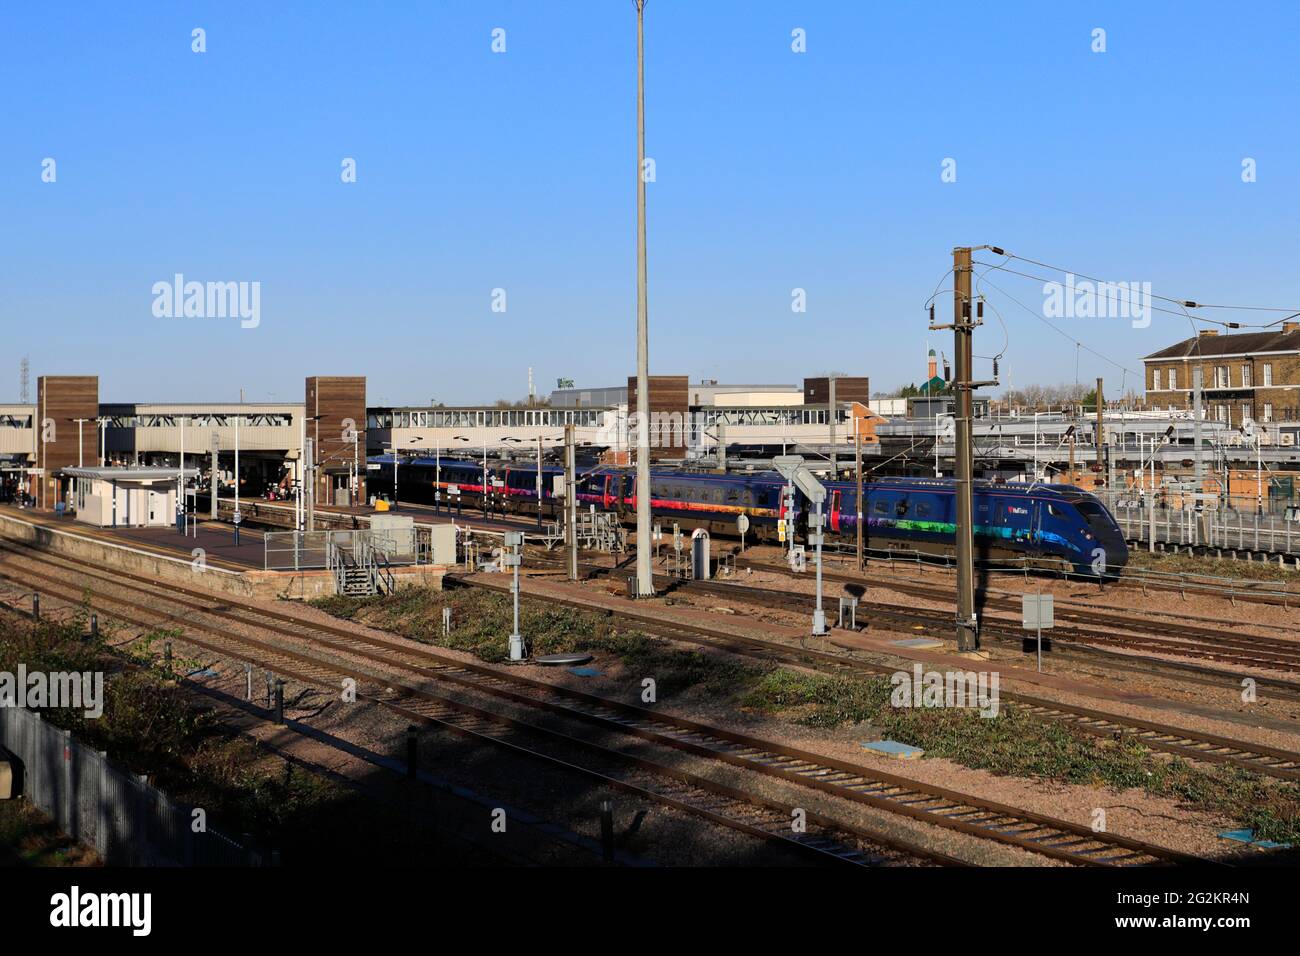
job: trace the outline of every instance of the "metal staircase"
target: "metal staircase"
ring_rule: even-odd
[[[384,591],[391,593],[394,589],[395,583],[386,555],[374,547],[373,543],[365,532],[356,532],[349,536],[349,544],[330,542],[328,563],[335,576],[336,592],[341,595],[353,597],[373,596]]]

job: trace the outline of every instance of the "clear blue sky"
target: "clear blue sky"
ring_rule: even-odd
[[[632,0],[36,4],[11,0],[0,9],[0,328],[0,401],[17,399],[19,357],[29,354],[34,374],[98,372],[103,400],[167,400],[300,399],[305,374],[366,374],[371,403],[473,402],[523,396],[530,364],[544,394],[560,375],[590,386],[623,381],[635,360],[634,17]],[[927,336],[922,304],[944,277],[953,245],[991,242],[1023,255],[1116,280],[1148,280],[1158,293],[1210,301],[1299,307],[1300,131],[1296,59],[1300,4],[1280,3],[926,3],[649,0],[647,11],[648,152],[658,167],[649,189],[651,372],[786,383],[829,369],[871,376],[877,390],[923,377],[926,339],[952,353],[948,336]],[[261,282],[261,326],[242,330],[235,320],[154,318],[152,284],[179,272],[190,279]],[[1075,380],[1075,345],[988,288],[1011,333],[1002,373],[1014,385]],[[1146,331],[1115,320],[1062,320],[1070,336],[1125,365],[1189,333],[1187,322],[1160,314]],[[1119,383],[1119,371],[1084,351],[1078,375]],[[996,282],[1037,310],[1041,286],[1005,276]],[[1002,347],[1002,331],[990,315],[975,350],[987,356]],[[340,183],[342,158],[356,158],[358,183]],[[794,287],[807,289],[808,313],[790,312]],[[192,28],[207,30],[207,53],[191,53]],[[1093,27],[1107,30],[1107,53],[1091,53]],[[1257,160],[1258,182],[1241,182],[1242,158]],[[957,159],[957,183],[940,182],[941,162]],[[807,53],[790,51],[792,29],[806,30]],[[506,30],[507,53],[490,51],[494,27]],[[40,181],[44,158],[57,160],[57,182]],[[496,287],[507,290],[507,313],[490,311]]]

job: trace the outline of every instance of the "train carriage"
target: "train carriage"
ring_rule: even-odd
[[[1081,575],[1112,577],[1127,563],[1127,545],[1113,518],[1096,497],[1072,485],[975,482],[974,492],[974,541],[977,561],[1029,559],[1035,563],[1063,565]],[[828,481],[824,508],[828,540],[855,544],[860,513],[864,544],[870,550],[949,556],[955,552],[956,505],[955,482],[943,479],[883,478],[865,483],[862,509],[858,508],[856,483]],[[784,520],[784,479],[774,472],[721,475],[654,468],[651,474],[652,515],[659,521],[677,523],[684,531],[702,527],[712,533],[735,534],[738,516],[747,515],[752,538],[775,541],[779,522]],[[488,509],[531,515],[538,514],[537,468],[523,463],[487,463],[478,462],[419,457],[398,464],[399,499],[432,504],[436,487],[441,501],[476,510],[483,507],[485,489]],[[599,467],[580,470],[576,480],[578,506],[619,513],[630,524],[636,508],[635,474],[626,468]],[[564,475],[561,467],[543,466],[541,512],[546,517],[559,517],[563,501],[554,495],[555,477]],[[793,518],[797,536],[806,535],[809,503],[796,493]],[[379,468],[375,487],[392,487],[392,458],[381,456],[370,460]]]

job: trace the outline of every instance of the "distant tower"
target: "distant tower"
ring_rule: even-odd
[[[20,362],[20,404],[30,404],[30,366],[28,357],[24,356]]]
[[[534,382],[533,367],[528,367],[528,399],[530,404],[535,402],[536,394]]]
[[[930,349],[928,353],[928,368],[927,381],[932,381],[937,375],[937,359],[935,349]]]

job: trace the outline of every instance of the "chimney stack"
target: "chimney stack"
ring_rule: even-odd
[[[1282,323],[1282,333],[1291,333],[1300,331],[1300,321],[1291,321]]]
[[[1210,338],[1218,335],[1218,331],[1211,329],[1201,329],[1197,335],[1201,338]]]

